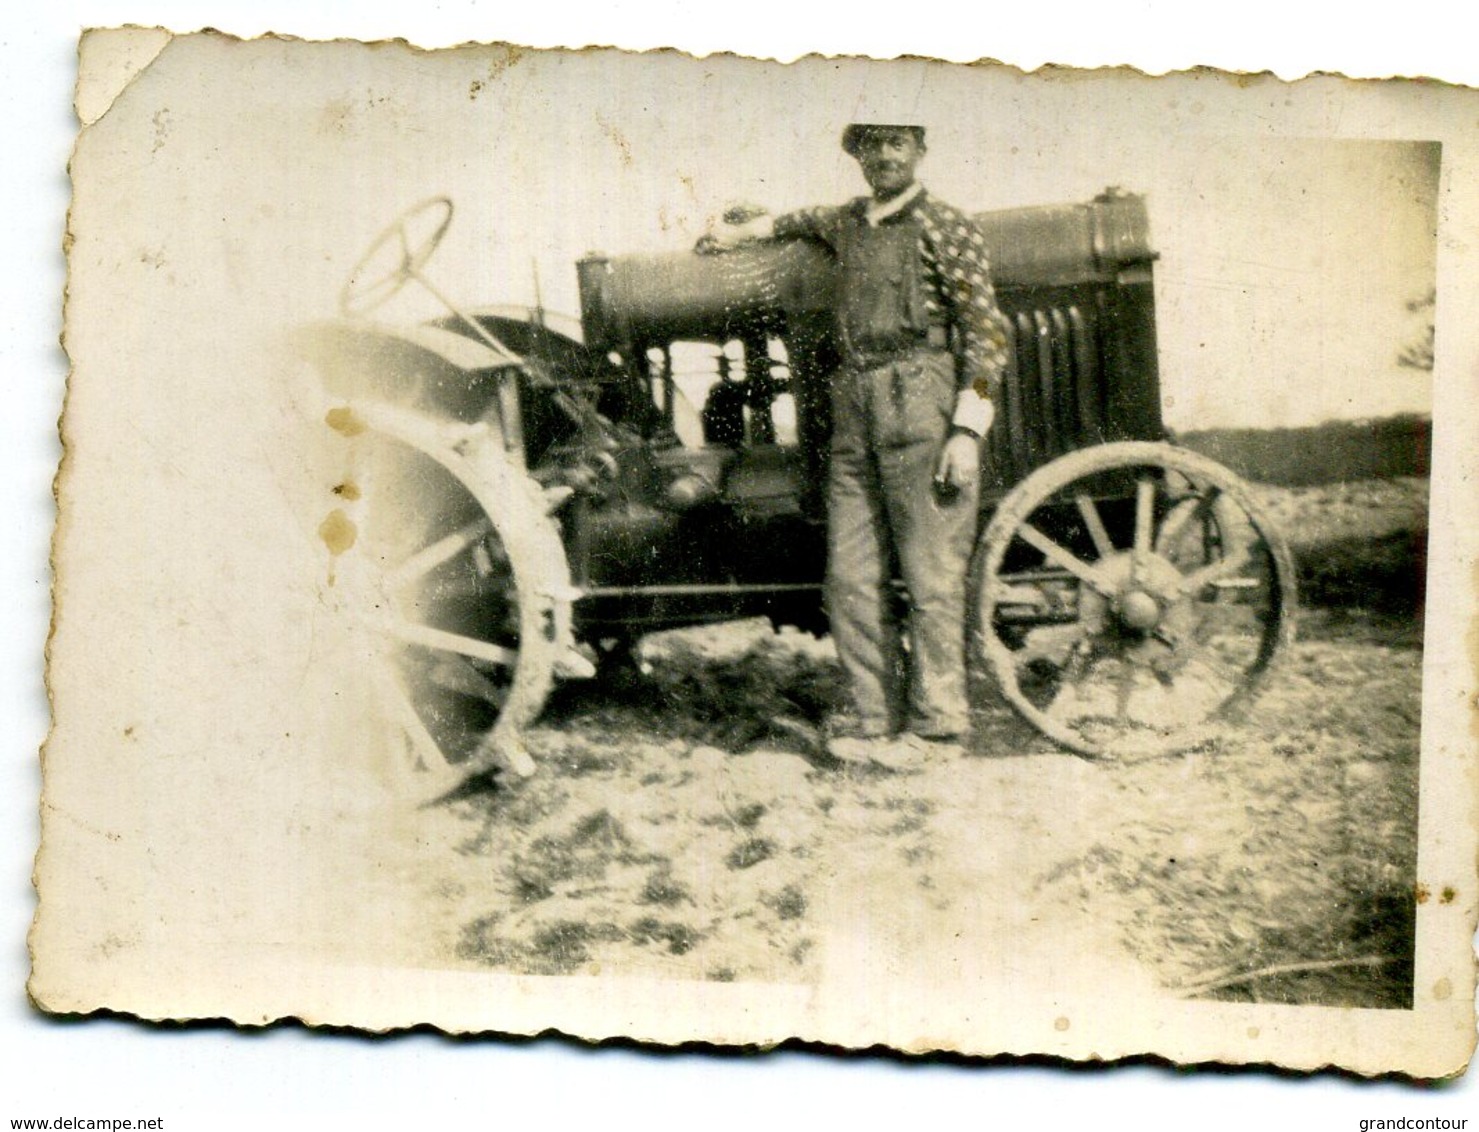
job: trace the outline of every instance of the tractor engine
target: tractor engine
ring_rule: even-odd
[[[612,367],[628,401],[612,417],[631,442],[606,438],[596,459],[605,484],[585,494],[571,570],[593,592],[703,591],[709,609],[720,591],[741,595],[750,587],[775,595],[804,580],[793,565],[805,556],[814,600],[818,562],[824,561],[824,490],[830,417],[829,375],[841,361],[833,329],[834,259],[826,246],[808,241],[764,242],[720,254],[588,255],[577,266],[585,347]],[[1148,232],[1144,199],[1110,190],[1086,204],[1006,210],[979,216],[1013,353],[989,447],[983,505],[988,506],[1035,469],[1064,453],[1112,439],[1161,439]]]

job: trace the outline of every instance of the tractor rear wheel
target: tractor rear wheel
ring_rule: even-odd
[[[575,655],[571,637],[572,590],[564,550],[541,488],[505,453],[499,428],[440,421],[401,407],[362,403],[334,408],[327,418],[349,447],[346,513],[357,532],[355,544],[337,560],[338,584],[352,587],[367,651],[371,694],[393,737],[392,759],[414,775],[412,790],[429,797],[439,796],[473,775],[500,765],[524,776],[535,770],[522,736],[545,704],[559,667]]]

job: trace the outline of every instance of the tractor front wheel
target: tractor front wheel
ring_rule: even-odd
[[[975,563],[976,641],[1005,700],[1040,731],[1071,750],[1093,756],[1138,757],[1183,749],[1206,740],[1254,694],[1294,636],[1295,575],[1289,550],[1246,484],[1220,465],[1191,452],[1161,444],[1124,442],[1087,449],[1058,459],[1024,479],[998,506],[982,538]]]

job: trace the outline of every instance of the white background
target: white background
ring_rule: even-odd
[[[1259,1072],[1177,1072],[1157,1065],[1084,1070],[966,1065],[801,1051],[755,1055],[638,1053],[559,1042],[458,1041],[422,1034],[370,1039],[283,1026],[248,1034],[221,1028],[167,1029],[116,1020],[54,1021],[39,1016],[24,999],[25,933],[34,906],[28,872],[38,833],[36,751],[47,726],[40,668],[48,613],[46,555],[64,361],[58,349],[67,156],[76,125],[69,109],[76,37],[84,25],[160,24],[184,31],[210,25],[243,36],[271,30],[311,38],[404,36],[426,46],[499,39],[536,46],[675,46],[698,54],[723,50],[787,59],[805,53],[927,54],[961,61],[990,56],[1020,65],[1132,63],[1153,72],[1196,65],[1272,71],[1288,79],[1317,69],[1370,77],[1423,74],[1479,86],[1479,66],[1467,6],[1423,0],[1371,9],[1259,0],[1209,8],[1155,2],[1023,4],[1016,11],[915,0],[853,17],[804,13],[797,3],[521,4],[517,10],[465,0],[409,5],[272,0],[237,9],[218,0],[186,3],[69,1],[12,15],[0,30],[5,138],[0,256],[4,410],[0,414],[0,578],[4,713],[0,793],[0,1043],[0,1129],[17,1117],[165,1117],[165,1128],[478,1126],[753,1127],[1041,1127],[1355,1129],[1362,1117],[1479,1118],[1479,1084],[1424,1089],[1330,1077],[1283,1079]]]

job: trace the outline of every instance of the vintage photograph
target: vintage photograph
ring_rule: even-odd
[[[1472,366],[1472,333],[1444,335],[1475,268],[1444,236],[1474,215],[1469,91],[1193,72],[1169,77],[815,58],[785,65],[728,57],[235,39],[137,30],[90,33],[83,41],[65,344],[73,367],[65,414],[44,822],[31,991],[43,1009],[202,1017],[743,1044],[799,1040],[924,1052],[1129,1056],[1440,1075],[1460,1070],[1473,1047],[1474,789],[1463,621],[1474,605],[1447,524],[1473,504],[1444,372]]]

